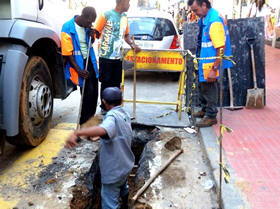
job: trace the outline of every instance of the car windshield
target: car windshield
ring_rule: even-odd
[[[157,40],[161,40],[164,36],[168,36],[175,35],[176,33],[175,29],[171,21],[167,19],[162,18],[146,17],[129,17],[128,21],[129,25],[130,35],[135,35],[135,38],[138,39]]]

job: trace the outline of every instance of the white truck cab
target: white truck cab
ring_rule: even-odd
[[[46,136],[50,128],[53,109],[53,98],[59,98],[64,99],[72,92],[73,86],[67,84],[64,73],[63,60],[60,51],[60,31],[63,23],[71,18],[70,13],[67,7],[67,2],[63,0],[2,0],[0,2],[0,102],[0,140],[4,137],[12,144],[20,146],[36,146],[42,142]]]

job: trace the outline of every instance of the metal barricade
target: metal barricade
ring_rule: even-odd
[[[181,114],[183,105],[184,97],[184,90],[186,69],[184,51],[182,50],[143,50],[136,54],[135,51],[130,49],[131,50],[123,50],[123,61],[127,64],[123,64],[121,89],[124,93],[124,76],[125,72],[124,68],[133,68],[133,74],[134,82],[133,89],[133,99],[124,99],[124,102],[133,102],[133,117],[136,118],[136,103],[156,104],[165,105],[176,105],[176,111],[178,112],[179,120],[181,120]],[[180,77],[178,83],[178,90],[177,101],[172,102],[154,101],[145,101],[136,99],[136,70],[146,71],[144,70],[153,71],[159,71],[180,72]]]

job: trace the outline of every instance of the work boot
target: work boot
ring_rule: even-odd
[[[128,198],[129,194],[126,195],[120,198],[122,199],[122,200],[120,209],[129,209],[128,200]]]
[[[193,113],[193,117],[199,118],[203,118],[205,116],[205,112],[201,110],[200,111]]]
[[[215,124],[217,124],[217,119],[215,118],[210,118],[206,116],[204,116],[200,121],[196,123],[196,126],[199,127],[209,127]]]

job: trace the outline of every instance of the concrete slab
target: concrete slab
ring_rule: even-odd
[[[184,151],[163,171],[155,179],[143,194],[140,196],[139,201],[146,203],[154,209],[164,209],[168,208],[179,209],[205,209],[218,208],[217,197],[213,184],[213,181],[210,169],[205,161],[203,152],[201,150],[200,144],[197,139],[197,135],[188,134],[184,129],[179,129],[160,127],[160,140],[156,140],[148,142],[141,156],[139,163],[137,173],[136,183],[141,182],[144,178],[145,182],[157,173],[176,152],[175,148],[177,149],[181,148]],[[205,185],[210,181],[210,186]]]

